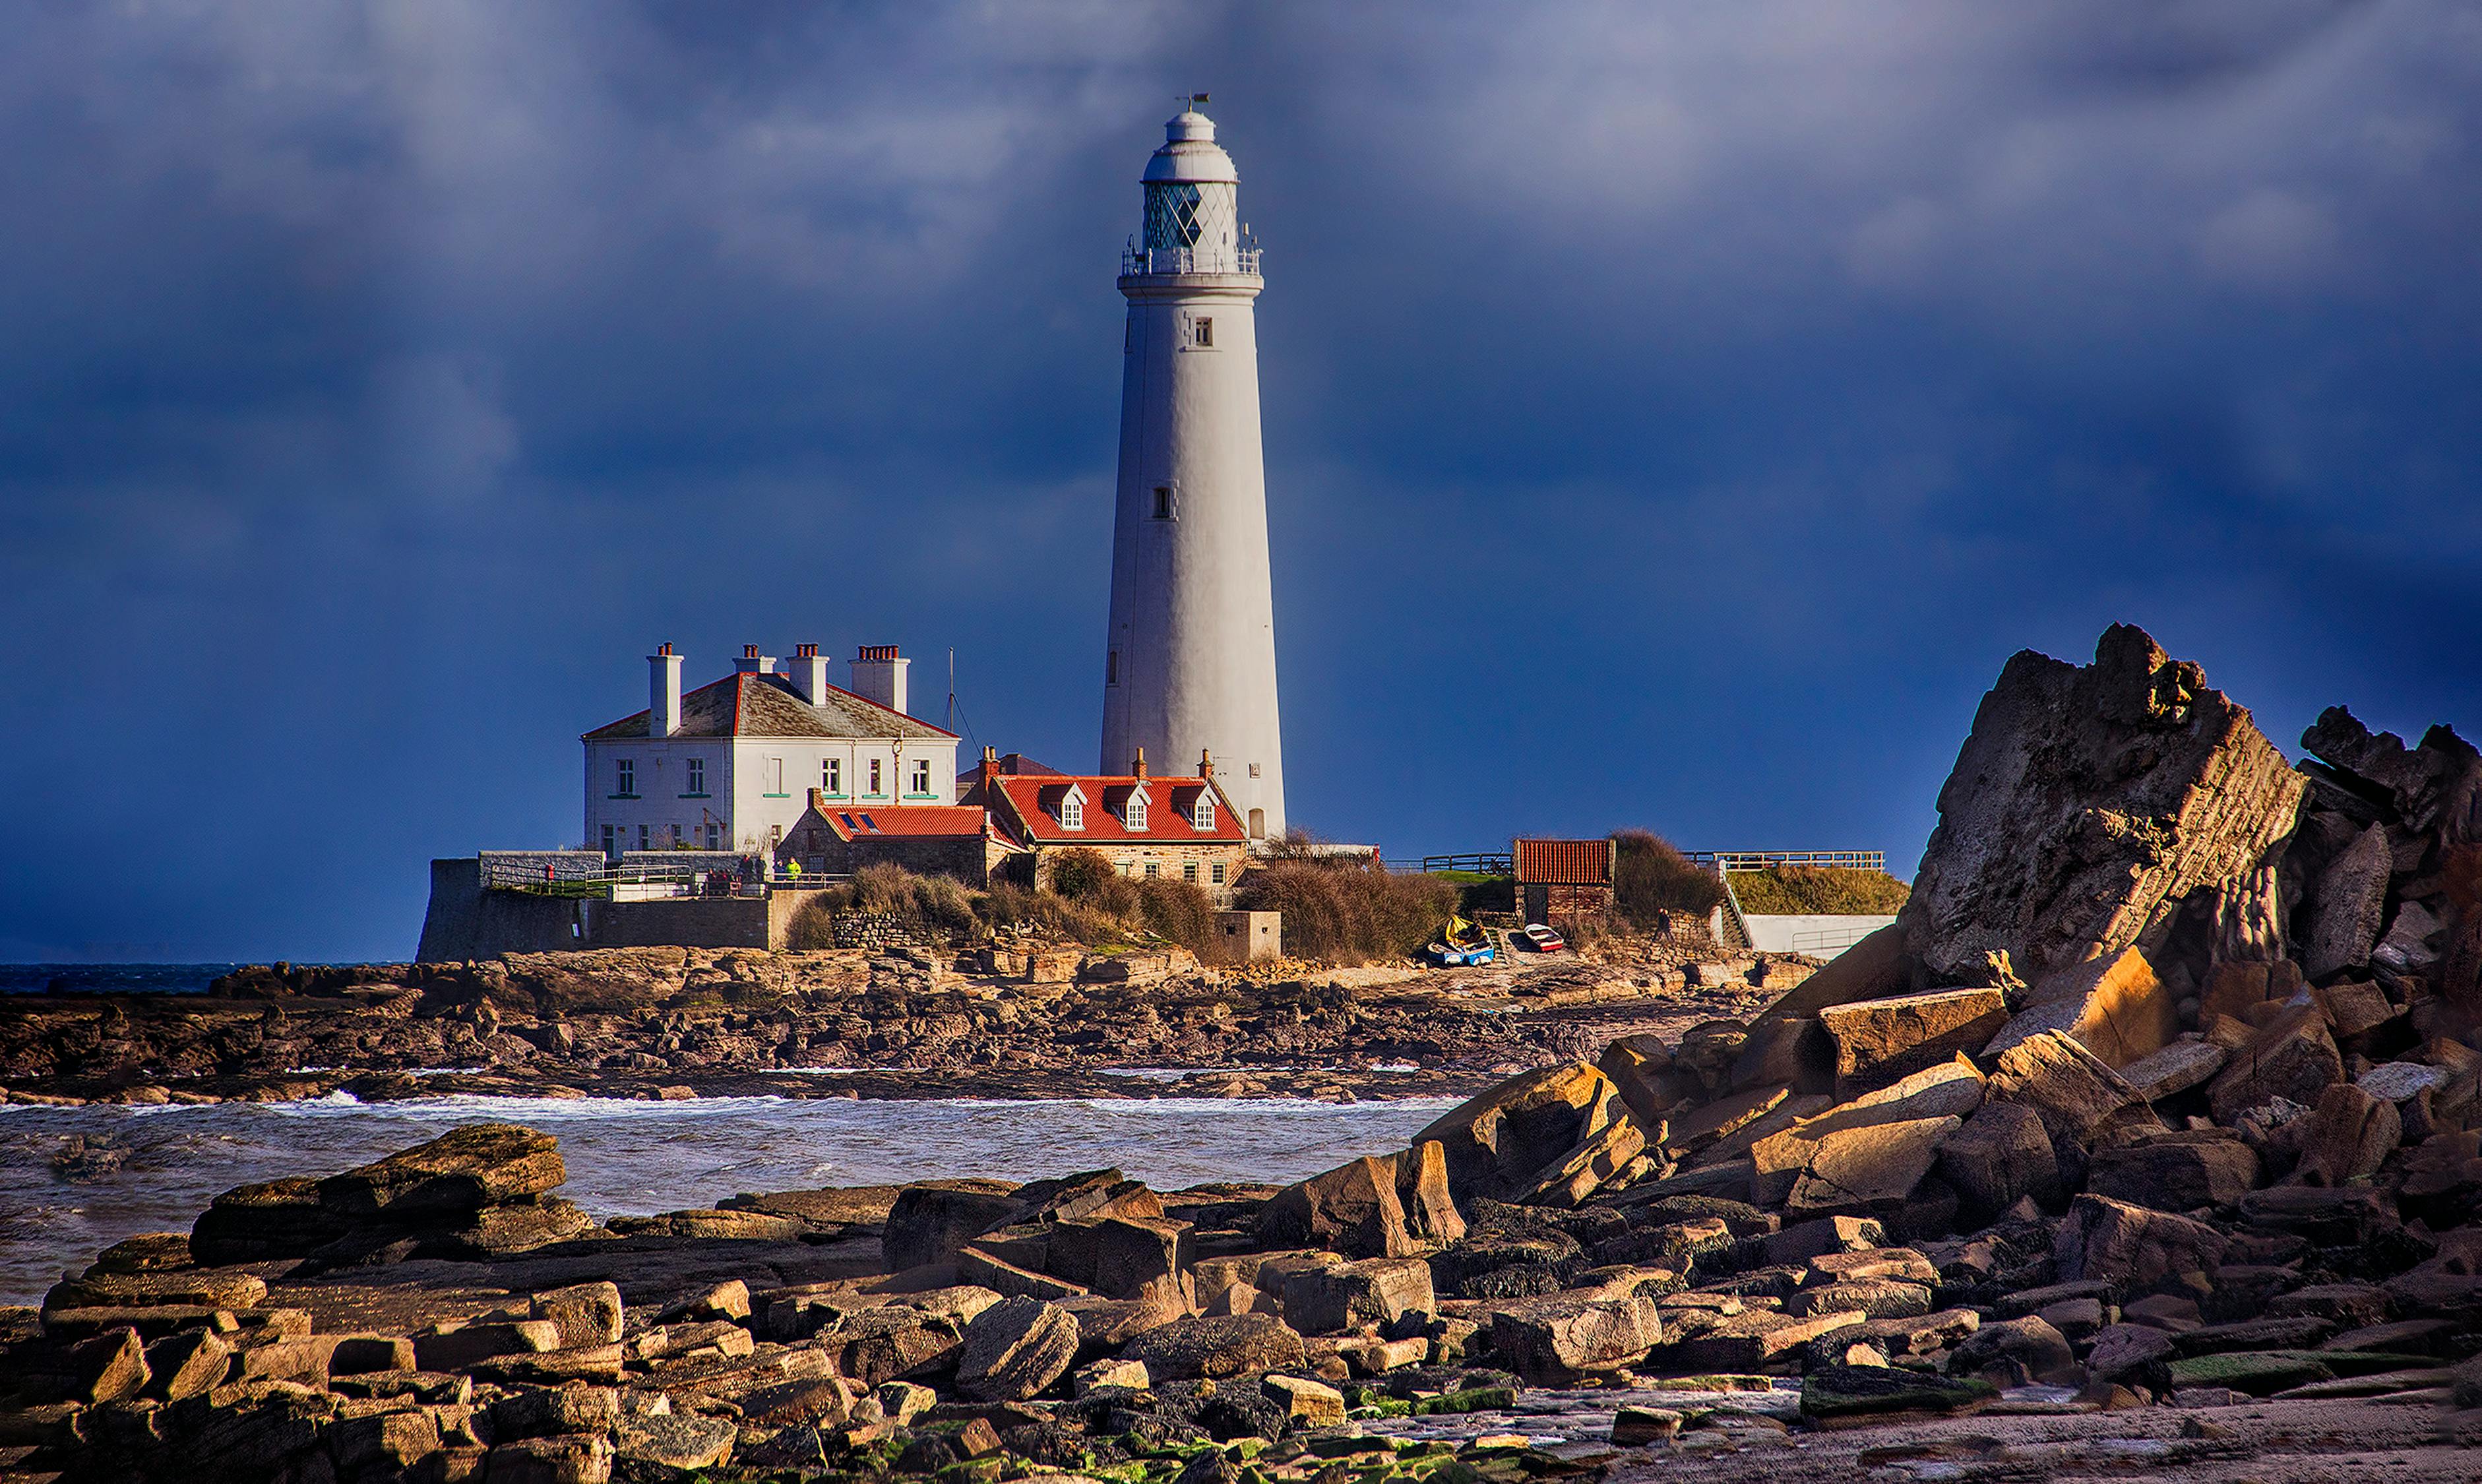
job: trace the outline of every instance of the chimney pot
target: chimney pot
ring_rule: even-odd
[[[831,687],[827,677],[828,661],[819,654],[817,644],[805,644],[797,647],[796,655],[788,666],[793,684],[812,708],[826,704],[826,696]]]
[[[851,666],[851,691],[864,699],[900,714],[908,713],[908,673],[911,661],[902,657],[896,646],[859,646]]]
[[[1214,772],[1210,750],[1201,749],[1198,771],[1200,778],[1212,779]]]
[[[1132,767],[1133,776],[1140,780],[1148,778],[1148,770],[1144,747],[1139,747],[1136,752]]]

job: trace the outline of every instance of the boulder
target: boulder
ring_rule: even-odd
[[[2231,1054],[2226,1048],[2202,1040],[2177,1041],[2157,1051],[2119,1069],[2123,1077],[2150,1103],[2206,1082],[2222,1068]]]
[[[2301,737],[2303,750],[2382,791],[2397,814],[2414,833],[2427,835],[2436,830],[2469,827],[2475,820],[2477,796],[2482,796],[2482,757],[2448,726],[2430,727],[2415,749],[2407,749],[2400,738],[2390,732],[2372,733],[2342,705],[2328,708]]]
[[[1931,1171],[1942,1141],[1963,1126],[1953,1115],[1846,1128],[1824,1136],[1785,1203],[1788,1215],[1892,1213]]]
[[[566,1172],[553,1136],[518,1126],[487,1124],[462,1127],[430,1142],[318,1181],[319,1200],[328,1209],[349,1217],[392,1216],[462,1212],[551,1191],[565,1181]]]
[[[2105,1279],[2141,1290],[2186,1274],[2212,1273],[2230,1249],[2230,1240],[2213,1228],[2194,1220],[2089,1193],[2076,1196],[2054,1234],[2052,1255],[2058,1276],[2064,1281]]]
[[[1503,1200],[1533,1185],[1545,1166],[1575,1150],[1613,1122],[1624,1108],[1618,1087],[1592,1064],[1578,1061],[1518,1075],[1480,1095],[1438,1120],[1413,1137],[1414,1146],[1434,1139],[1442,1144],[1449,1182],[1460,1200],[1474,1194]]]
[[[1879,998],[1822,1010],[1817,1021],[1834,1047],[1836,1093],[1846,1099],[1982,1046],[2007,1021],[2004,994],[1996,989],[1969,989]]]
[[[1608,1300],[1563,1292],[1506,1308],[1492,1314],[1491,1331],[1493,1357],[1533,1385],[1561,1385],[1584,1376],[1618,1369],[1645,1357],[1664,1337],[1655,1302],[1642,1295]]]
[[[1258,1216],[1258,1236],[1264,1244],[1276,1247],[1325,1246],[1355,1257],[1408,1257],[1421,1249],[1409,1230],[1398,1195],[1394,1162],[1363,1157],[1287,1187],[1267,1203]],[[1430,1141],[1428,1130],[1415,1145]]]
[[[2126,1131],[2163,1126],[2150,1105],[2127,1082],[2075,1040],[2055,1029],[2036,1034],[1998,1054],[1987,1090],[1990,1099],[2022,1104],[2037,1113],[2058,1153],[2072,1148],[2080,1153]]]
[[[982,1312],[966,1326],[957,1360],[959,1388],[970,1399],[983,1402],[1020,1401],[1039,1395],[1068,1371],[1076,1355],[1081,1336],[1076,1318],[1059,1306],[1029,1298],[1012,1298]]]
[[[2230,1126],[2239,1115],[2280,1097],[2306,1105],[2315,1104],[2326,1088],[2343,1080],[2343,1060],[2315,1006],[2293,1007],[2255,1033],[2232,1052],[2223,1071],[2209,1083],[2207,1098],[2215,1120]]]
[[[2104,1327],[2093,1336],[2085,1362],[2090,1379],[2118,1384],[2135,1384],[2145,1381],[2176,1354],[2172,1335],[2165,1330],[2139,1323],[2122,1323]]]
[[[1302,1366],[1306,1355],[1300,1334],[1270,1315],[1253,1313],[1224,1317],[1177,1318],[1136,1337],[1123,1347],[1123,1357],[1144,1364],[1154,1381],[1217,1380]]]
[[[2058,1031],[2073,1037],[2105,1064],[2118,1070],[2165,1048],[2178,1035],[2179,1023],[2176,1001],[2140,950],[2132,946],[2115,956],[2096,958],[2053,970],[2034,986],[2029,1006],[2007,1022],[1983,1052],[1993,1057],[2042,1031]]]
[[[1191,1296],[1183,1276],[1190,1258],[1191,1226],[1187,1223],[1164,1219],[1108,1217],[1096,1221],[1064,1221],[1055,1226],[1048,1256],[1050,1275],[1113,1298],[1144,1302],[1171,1309],[1185,1308]]]
[[[2300,1156],[2291,1179],[2309,1185],[2335,1186],[2376,1173],[2384,1159],[2397,1148],[2402,1136],[2402,1121],[2394,1104],[2357,1086],[2339,1083],[2326,1088],[2297,1132]]]
[[[2181,1211],[2231,1205],[2256,1185],[2260,1168],[2256,1150],[2222,1130],[2173,1132],[2094,1153],[2088,1168],[2088,1189],[2098,1195],[2161,1211]]]
[[[191,1330],[164,1337],[145,1346],[145,1363],[150,1375],[143,1393],[159,1402],[176,1402],[203,1392],[223,1382],[229,1365],[230,1350],[217,1335],[204,1330]]]
[[[2312,909],[2310,931],[2304,948],[2303,970],[2312,980],[2368,964],[2381,934],[2388,883],[2392,869],[2392,858],[2385,826],[2374,823],[2359,834],[2318,875],[2310,894]]]
[[[1938,1172],[1959,1195],[1961,1218],[1968,1231],[1979,1227],[2026,1197],[2046,1208],[2057,1208],[2065,1194],[2051,1142],[2039,1115],[2020,1103],[1994,1101],[1974,1113],[1941,1145]]]
[[[1827,1136],[1850,1129],[1925,1118],[1969,1115],[1982,1105],[1985,1080],[1968,1059],[1962,1057],[1916,1073],[1889,1085],[1809,1117],[1794,1119],[1788,1126],[1752,1142],[1752,1201],[1764,1206],[1784,1201]]]
[[[502,1356],[540,1354],[560,1348],[560,1329],[549,1320],[486,1321],[449,1321],[413,1336],[418,1365],[425,1371],[457,1371]]]
[[[2009,1320],[1986,1322],[1952,1347],[1947,1365],[1951,1375],[1982,1376],[2003,1387],[2030,1383],[2076,1386],[2086,1379],[2068,1340],[2054,1326],[2036,1314]]]
[[[2247,711],[2208,686],[2196,664],[2170,661],[2143,630],[2118,623],[2101,635],[2093,664],[2081,668],[2026,650],[2013,657],[1987,697],[1938,801],[1941,815],[1899,919],[1907,949],[1930,983],[1974,982],[1993,952],[2004,952],[2033,983],[2056,969],[2153,941],[2193,890],[2225,884],[2258,867],[2290,832],[2305,782],[2254,725]]]
[[[635,1414],[620,1419],[614,1437],[614,1457],[622,1464],[653,1466],[666,1471],[701,1471],[722,1466],[731,1459],[738,1432],[731,1419],[675,1411],[660,1415]]]
[[[1420,1141],[1396,1156],[1396,1190],[1408,1235],[1419,1245],[1447,1245],[1465,1236],[1466,1224],[1455,1206],[1448,1179],[1444,1145],[1436,1140]]]
[[[1018,1218],[1025,1210],[1025,1204],[992,1189],[964,1182],[928,1182],[904,1186],[888,1211],[882,1238],[886,1266],[892,1272],[950,1261],[976,1236]]]
[[[138,1396],[151,1380],[145,1347],[135,1328],[119,1328],[83,1338],[37,1356],[27,1369],[31,1372],[26,1389],[45,1400],[65,1400],[87,1406],[97,1406]]]
[[[2378,985],[2372,982],[2347,979],[2311,991],[2311,997],[2337,1039],[2347,1040],[2380,1028],[2402,1014]]]
[[[1344,1395],[1334,1388],[1313,1379],[1283,1375],[1268,1375],[1261,1378],[1261,1394],[1278,1406],[1289,1424],[1306,1429],[1334,1426],[1345,1421],[1346,1406]]]
[[[1515,1193],[1515,1204],[1573,1207],[1626,1169],[1644,1151],[1648,1140],[1634,1117],[1624,1112],[1541,1171],[1532,1184]]]
[[[1282,1285],[1282,1305],[1285,1321],[1302,1334],[1334,1334],[1368,1324],[1386,1324],[1407,1313],[1431,1314],[1437,1312],[1430,1264],[1421,1259],[1374,1259],[1330,1267],[1307,1268],[1291,1274]]]
[[[1612,1080],[1629,1109],[1650,1128],[1662,1122],[1664,1115],[1692,1097],[1703,1095],[1703,1087],[1689,1073],[1675,1071],[1671,1050],[1657,1038],[1645,1033],[1621,1037],[1608,1044],[1597,1061],[1597,1068]]]
[[[622,1338],[623,1307],[619,1287],[608,1281],[580,1284],[535,1293],[529,1301],[530,1317],[550,1321],[559,1333],[558,1348],[615,1343]],[[743,1317],[747,1317],[747,1289],[743,1289]]]

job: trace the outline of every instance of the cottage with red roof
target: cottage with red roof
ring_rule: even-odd
[[[1084,848],[1102,854],[1124,877],[1183,879],[1220,899],[1236,884],[1249,856],[1247,827],[1216,782],[1211,757],[1201,755],[1198,776],[1152,776],[1141,749],[1126,775],[1065,775],[1013,756],[1014,767],[988,752],[963,802],[982,805],[990,816],[991,834],[1031,857],[1034,882],[1047,887],[1051,864],[1063,851]]]
[[[1019,853],[1015,846],[989,830],[987,810],[977,806],[915,806],[886,808],[829,801],[821,789],[811,788],[805,815],[787,832],[775,853],[775,868],[781,875],[795,862],[805,876],[845,876],[876,863],[892,863],[920,875],[946,875],[975,889],[985,889],[1001,862]]]
[[[649,658],[649,708],[585,734],[585,842],[606,854],[675,848],[774,853],[817,794],[826,807],[866,808],[876,816],[953,805],[957,735],[907,714],[907,661],[893,646],[861,648],[851,664],[849,690],[827,683],[828,663],[815,645],[802,645],[780,675],[778,660],[748,645],[730,676],[683,694],[680,657],[668,643]]]

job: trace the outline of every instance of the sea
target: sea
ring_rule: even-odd
[[[243,966],[228,963],[172,964],[100,963],[96,964],[0,964],[0,994],[38,994],[141,993],[203,994],[215,979]]]
[[[981,1176],[1020,1181],[1113,1166],[1164,1191],[1211,1180],[1289,1181],[1404,1143],[1456,1100],[1435,1098],[1332,1102],[1293,1099],[862,1100],[719,1097],[673,1101],[451,1095],[366,1103],[341,1093],[296,1102],[59,1108],[0,1103],[0,1305],[39,1304],[45,1289],[112,1243],[141,1232],[184,1231],[216,1194],[242,1183],[339,1172],[475,1122],[516,1122],[557,1135],[569,1176],[562,1193],[599,1218],[707,1206],[734,1193]],[[236,965],[0,965],[0,992],[29,994],[108,991],[197,994]]]

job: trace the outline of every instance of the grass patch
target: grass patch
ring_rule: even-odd
[[[1899,911],[1910,894],[1910,886],[1884,871],[1840,867],[1781,865],[1731,873],[1731,887],[1743,912],[1756,914],[1892,914]]]

